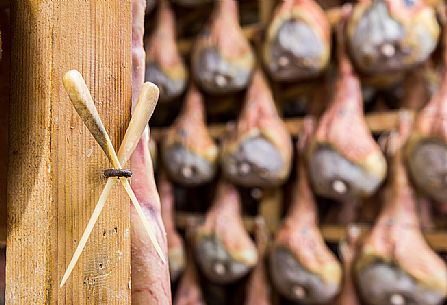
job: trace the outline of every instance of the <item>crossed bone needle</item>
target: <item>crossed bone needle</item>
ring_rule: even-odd
[[[64,75],[63,82],[64,86],[74,107],[88,129],[92,134],[111,162],[114,168],[118,169],[122,169],[122,165],[127,162],[135,149],[148,122],[154,110],[157,103],[159,92],[158,88],[153,84],[148,82],[143,85],[132,117],[117,155],[114,149],[110,139],[100,118],[89,91],[81,74],[75,70],[71,70]],[[95,208],[64,275],[61,282],[60,287],[62,287],[68,279],[78,260],[84,248],[90,234],[107,200],[111,190],[118,177],[110,177],[107,182],[99,198]],[[119,179],[129,196],[147,232],[149,237],[162,261],[165,262],[164,255],[156,239],[153,229],[147,220],[141,207],[128,181],[125,177],[119,177]]]

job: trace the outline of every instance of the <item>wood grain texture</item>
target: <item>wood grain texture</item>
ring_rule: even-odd
[[[58,289],[58,284],[78,242],[105,182],[101,171],[112,166],[73,108],[63,88],[62,79],[64,73],[71,69],[78,69],[85,78],[101,117],[115,147],[119,146],[130,117],[131,95],[131,10],[130,1],[114,0],[103,1],[17,0],[12,2],[12,29],[13,34],[12,59],[12,81],[14,85],[11,94],[10,174],[8,184],[8,240],[7,285],[6,304],[130,304],[130,264],[129,199],[120,186],[116,185],[96,225],[77,266],[64,288]]]
[[[0,106],[2,110],[0,113],[0,172],[3,173],[7,173],[8,167],[8,134],[9,112],[10,71],[10,47],[10,22],[9,13],[4,10],[0,10],[1,51],[0,62]],[[2,174],[0,177],[0,244],[4,244],[6,243],[7,201],[7,174]]]

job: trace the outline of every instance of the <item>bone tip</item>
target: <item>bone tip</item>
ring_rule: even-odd
[[[389,58],[395,55],[396,50],[394,46],[395,45],[389,44],[391,43],[387,43],[381,46],[381,51],[384,56]]]
[[[245,175],[249,173],[250,171],[250,166],[249,164],[244,162],[240,164],[239,169],[240,174]]]
[[[215,273],[219,275],[221,275],[225,274],[226,270],[225,266],[222,263],[218,262],[219,263],[215,263],[213,268],[214,268]]]
[[[396,294],[398,293],[391,295],[390,299],[390,303],[394,305],[405,305],[405,298],[400,294]]]
[[[278,60],[278,65],[281,67],[285,67],[285,66],[289,65],[290,62],[289,58],[285,56],[281,56]]]
[[[227,81],[224,76],[223,76],[219,74],[215,76],[215,83],[220,87],[224,87],[227,83]]]
[[[293,287],[293,293],[295,297],[299,299],[303,299],[306,295],[306,293],[305,289],[301,286],[297,286]]]
[[[183,167],[181,172],[182,172],[183,177],[187,178],[191,178],[193,174],[192,168],[189,166],[185,166]]]
[[[338,180],[334,180],[332,184],[332,187],[335,192],[339,194],[345,194],[347,191],[347,187],[346,183],[342,181],[337,179]]]
[[[349,236],[355,239],[359,237],[361,234],[361,228],[359,226],[355,225],[349,225],[348,230],[348,232]]]

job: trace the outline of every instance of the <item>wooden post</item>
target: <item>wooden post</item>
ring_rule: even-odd
[[[101,171],[112,166],[74,110],[62,86],[62,77],[67,70],[76,69],[83,74],[103,121],[116,148],[120,142],[130,119],[131,96],[131,9],[130,0],[85,1],[81,0],[16,0],[11,2],[13,43],[12,48],[12,76],[8,196],[7,279],[6,304],[130,304],[130,264],[129,199],[120,186],[116,185],[76,267],[66,285],[59,290],[59,283],[105,183]]]
[[[10,17],[6,10],[0,8],[0,34],[1,38],[0,71],[0,106],[2,110],[0,113],[0,172],[7,173],[8,169],[8,135],[9,113],[10,72],[10,58],[11,54],[10,35]],[[7,175],[0,175],[0,246],[6,245],[7,201]]]

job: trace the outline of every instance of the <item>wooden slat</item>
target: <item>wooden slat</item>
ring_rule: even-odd
[[[341,225],[322,225],[320,228],[322,235],[327,242],[338,243],[346,238],[346,227]],[[425,237],[430,246],[437,251],[447,251],[447,231],[429,231],[424,234]],[[204,220],[204,216],[196,213],[194,214],[190,213],[178,212],[176,214],[176,224],[178,228],[184,229],[188,223],[192,222],[195,223],[200,223]],[[249,233],[254,231],[255,217],[244,217],[244,224]],[[356,225],[361,229],[362,234],[366,234],[370,231],[370,226],[360,224]],[[274,233],[275,229],[271,232]]]
[[[194,45],[195,41],[194,37],[189,39],[182,39],[177,42],[177,46],[181,54],[185,55],[190,53],[193,45]],[[254,25],[250,25],[243,27],[243,32],[247,39],[251,40],[258,33],[259,33],[261,27],[257,24],[252,24]]]
[[[378,133],[382,132],[395,130],[398,126],[399,114],[396,110],[391,112],[378,113],[370,114],[366,115],[366,122],[368,126],[373,133]],[[293,137],[297,137],[301,131],[303,120],[302,118],[294,118],[292,119],[285,119],[284,121],[290,133]],[[208,127],[209,132],[211,136],[215,138],[219,138],[223,136],[228,127],[231,126],[232,122],[225,124],[213,124]],[[151,133],[152,137],[156,140],[162,139],[164,134],[167,130],[164,128],[152,128]]]
[[[0,175],[0,244],[6,244],[7,207],[7,182],[8,178],[6,173],[8,172],[8,136],[10,92],[10,70],[11,48],[10,17],[4,10],[0,10],[1,51],[0,58],[0,106],[2,110],[0,114],[0,173],[4,173]]]
[[[8,198],[8,222],[6,284],[6,304],[130,304],[130,268],[129,199],[119,184],[115,187],[76,267],[66,285],[59,290],[59,283],[105,183],[101,171],[112,166],[73,108],[63,88],[62,79],[65,72],[71,69],[78,69],[84,77],[115,147],[121,140],[130,118],[131,88],[131,1],[113,0],[104,1],[64,0],[17,0],[12,3],[12,29],[14,39],[12,49],[12,87],[11,102]]]

